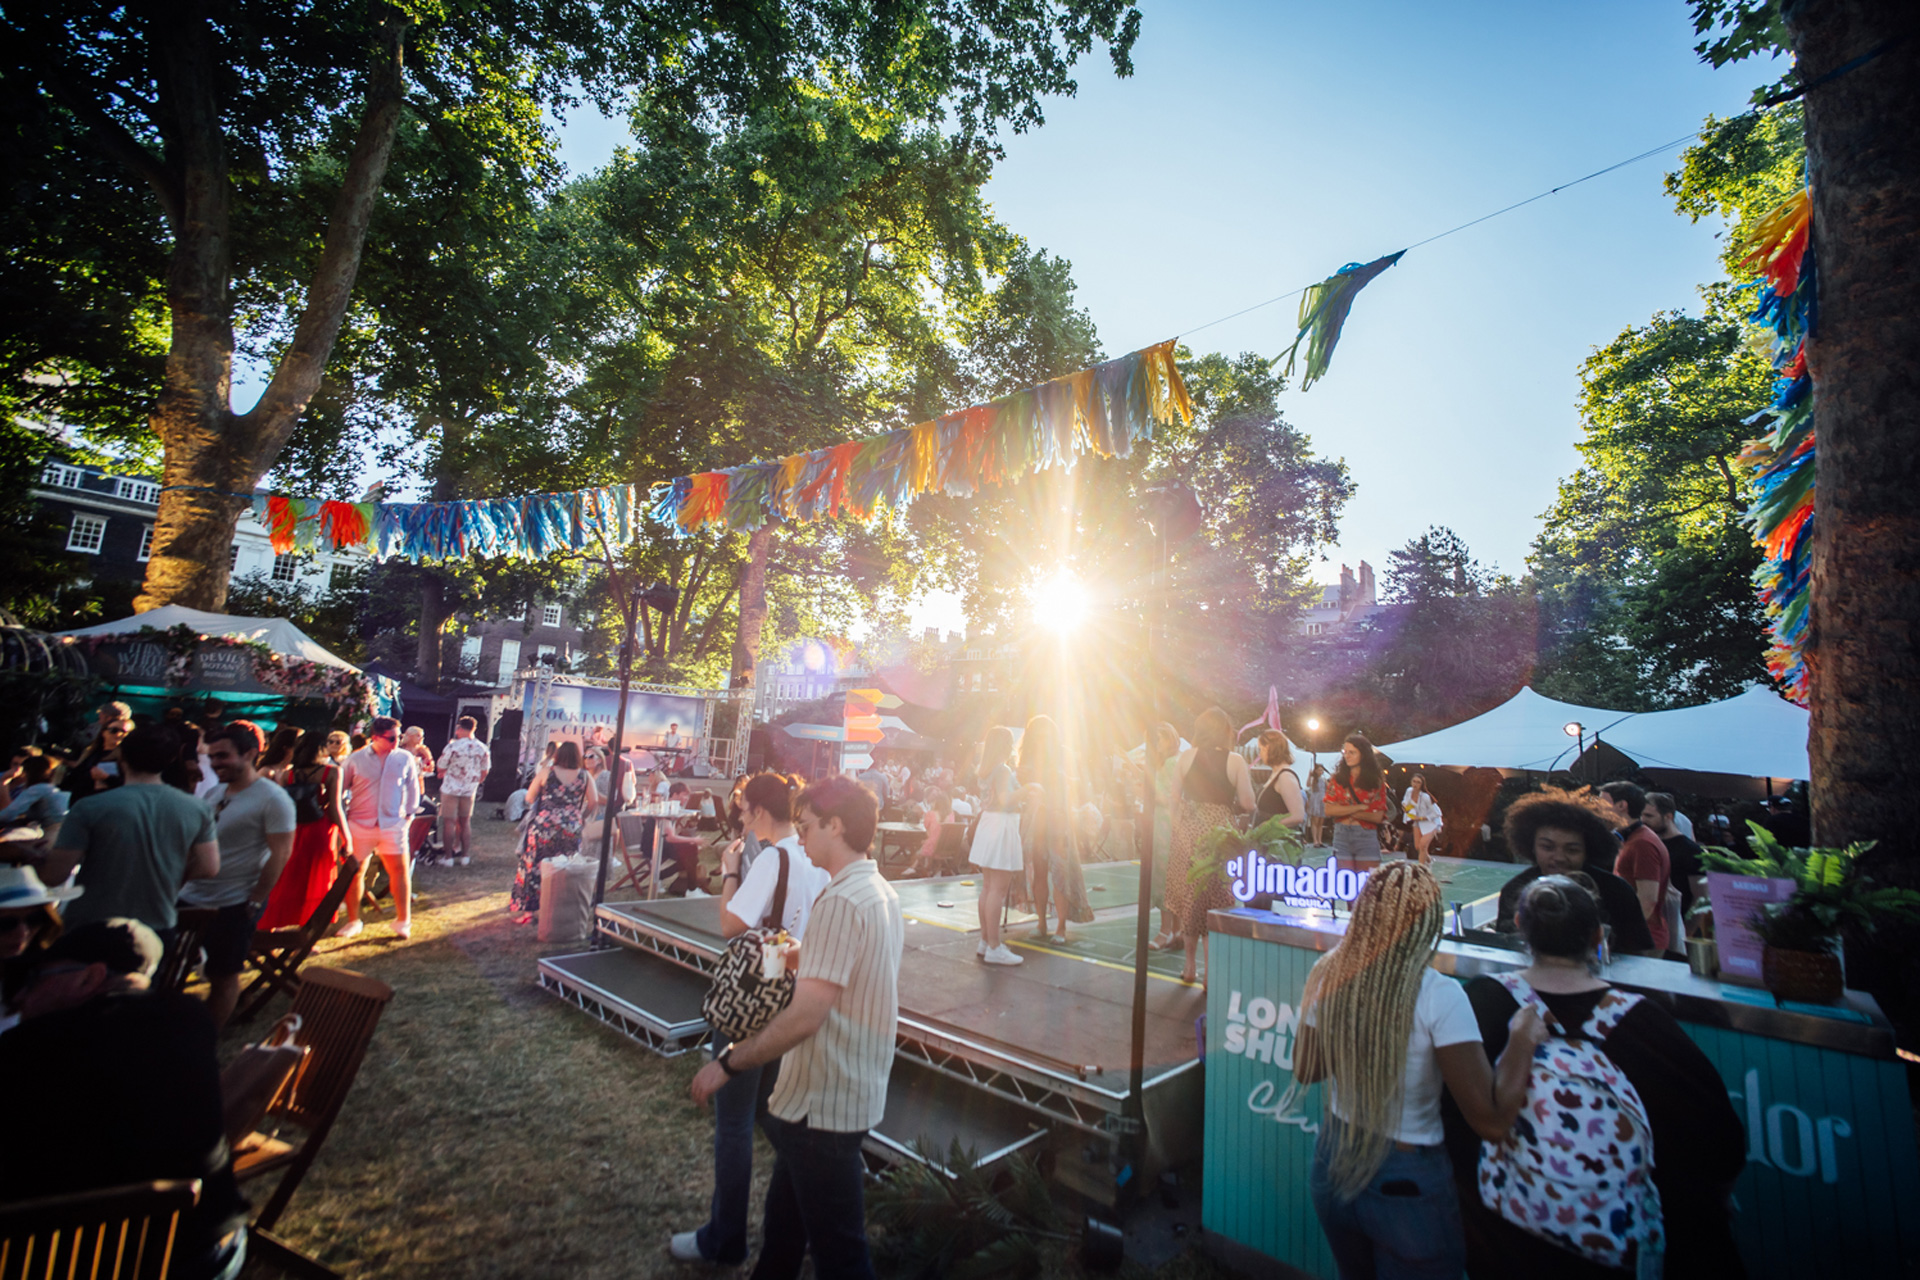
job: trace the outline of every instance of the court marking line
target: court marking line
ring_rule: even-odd
[[[1002,940],[1009,945],[1018,948],[1092,964],[1129,974],[1136,972],[1133,967],[1040,945],[1035,943],[1007,938]],[[1176,977],[1169,977],[1149,969],[1148,977],[1190,988],[1202,987],[1201,983],[1187,983]]]

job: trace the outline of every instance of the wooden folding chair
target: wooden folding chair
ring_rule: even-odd
[[[320,1150],[359,1071],[366,1049],[393,991],[386,983],[350,971],[317,967],[305,973],[291,1010],[302,1018],[297,1040],[311,1049],[303,1067],[273,1101],[260,1128],[235,1146],[234,1175],[242,1184],[279,1171],[281,1178],[251,1226],[257,1236],[273,1229]]]
[[[617,845],[624,870],[618,879],[609,882],[606,893],[609,898],[621,888],[631,888],[636,895],[642,894],[646,883],[651,879],[652,869],[651,833],[658,820],[639,815],[622,813],[618,816],[619,828]]]
[[[205,933],[218,917],[218,908],[182,908],[176,911],[176,924],[173,939],[150,983],[151,989],[168,993],[178,993],[183,991],[199,958]]]
[[[167,1275],[179,1217],[197,1202],[201,1185],[197,1179],[134,1184],[0,1205],[0,1280],[38,1280],[43,1277],[82,1278],[89,1280],[162,1280]]]
[[[296,997],[301,987],[300,967],[327,933],[352,886],[354,867],[351,859],[343,861],[328,892],[305,923],[299,926],[255,931],[246,963],[257,973],[240,998],[235,1017],[243,1021],[255,1016],[279,990]]]

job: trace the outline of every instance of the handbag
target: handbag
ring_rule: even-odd
[[[261,1121],[284,1089],[295,1087],[311,1052],[309,1046],[294,1041],[302,1025],[301,1016],[290,1012],[281,1018],[259,1044],[246,1046],[221,1074],[223,1126],[229,1147],[236,1147]]]
[[[779,856],[779,868],[769,916],[773,926],[751,928],[729,940],[720,956],[701,1010],[710,1027],[734,1043],[757,1033],[792,1001],[796,977],[783,966],[772,980],[763,976],[762,945],[782,931],[788,886],[789,851],[776,845],[773,851]]]

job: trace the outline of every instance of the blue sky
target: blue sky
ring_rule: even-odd
[[[1045,127],[1011,138],[987,193],[999,217],[1033,243],[1072,261],[1079,294],[1110,354],[1145,346],[1631,156],[1746,106],[1751,88],[1780,74],[1755,64],[1714,71],[1698,61],[1683,0],[1612,0],[1608,4],[1355,2],[1328,4],[1147,0],[1131,79],[1115,79],[1103,58],[1082,62],[1078,96],[1049,102]],[[1576,467],[1578,364],[1593,348],[1660,309],[1697,308],[1696,285],[1715,277],[1719,224],[1692,224],[1674,212],[1660,185],[1677,149],[1411,252],[1360,296],[1328,376],[1308,393],[1287,392],[1283,410],[1322,453],[1346,459],[1358,489],[1318,578],[1335,581],[1341,561],[1373,563],[1432,524],[1453,527],[1483,561],[1518,573],[1558,480]],[[1194,350],[1279,352],[1291,339],[1298,302],[1289,300],[1192,335]],[[624,137],[623,125],[584,115],[562,128],[564,158],[575,173],[600,165]],[[921,609],[920,622],[957,625],[957,603],[938,598]]]

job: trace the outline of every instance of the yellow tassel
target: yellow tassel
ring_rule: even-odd
[[[928,492],[935,486],[939,457],[939,429],[935,422],[930,421],[919,424],[912,428],[912,452],[910,478],[911,489],[916,494]]]

